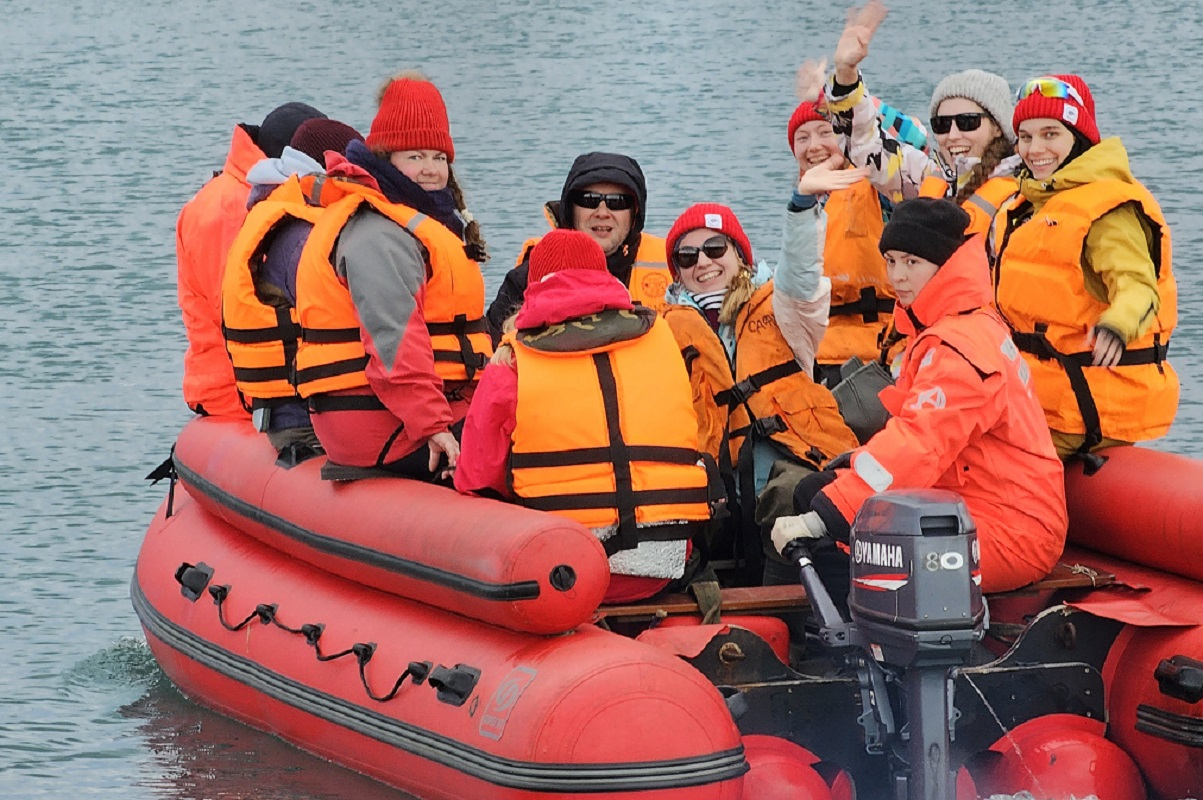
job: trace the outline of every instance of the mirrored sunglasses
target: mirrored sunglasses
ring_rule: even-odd
[[[681,269],[691,269],[698,263],[699,254],[703,253],[712,261],[722,257],[726,253],[730,243],[727,238],[720,234],[707,239],[700,247],[690,246],[678,247],[673,254],[674,263]]]
[[[1037,92],[1044,97],[1055,99],[1071,99],[1082,106],[1086,105],[1080,93],[1069,83],[1053,77],[1041,77],[1030,80],[1019,88],[1016,95],[1017,101],[1024,99]]]
[[[570,194],[570,202],[574,205],[588,209],[596,209],[604,202],[610,211],[619,211],[628,210],[634,207],[636,199],[634,195],[625,193],[604,193],[584,191],[577,191]]]
[[[968,112],[952,115],[937,115],[930,118],[931,128],[934,133],[942,135],[949,133],[954,122],[960,132],[970,132],[978,129],[987,115],[981,112]]]

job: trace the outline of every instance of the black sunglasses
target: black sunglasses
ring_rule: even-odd
[[[572,204],[587,209],[596,209],[604,202],[610,211],[619,211],[628,210],[634,207],[636,199],[634,195],[625,193],[603,193],[587,191],[576,191],[571,193],[569,199]]]
[[[699,254],[703,253],[712,261],[721,257],[726,253],[730,243],[727,238],[720,234],[707,239],[700,247],[690,246],[678,247],[673,254],[674,263],[681,269],[691,269],[698,263]]]
[[[941,135],[949,133],[954,120],[958,129],[962,132],[970,132],[978,129],[987,115],[981,112],[970,112],[951,115],[938,115],[931,117],[930,121],[933,132]]]

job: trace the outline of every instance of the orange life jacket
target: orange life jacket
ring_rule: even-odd
[[[1014,178],[1001,176],[990,178],[978,187],[972,195],[960,205],[970,216],[970,223],[965,232],[966,238],[980,234],[988,234],[999,210],[1012,198],[1017,195],[1017,183]],[[947,181],[935,176],[927,176],[920,187],[919,196],[937,198],[951,197],[953,193]]]
[[[428,254],[428,274],[423,310],[434,353],[436,373],[445,381],[474,381],[493,351],[484,316],[484,284],[479,265],[465,254],[462,241],[445,226],[410,207],[389,202],[377,191],[351,182],[328,180],[312,189],[328,207],[315,226],[303,250],[297,276],[298,317],[303,333],[297,356],[297,391],[302,397],[368,386],[365,368],[368,360],[360,335],[359,321],[349,290],[336,273],[331,259],[337,239],[349,218],[366,203],[410,232],[422,243]]]
[[[1029,363],[1037,393],[1051,429],[1072,434],[1085,434],[1084,453],[1103,437],[1125,441],[1139,441],[1165,435],[1175,417],[1179,394],[1179,379],[1165,355],[1177,318],[1177,292],[1171,264],[1171,235],[1159,206],[1144,186],[1117,180],[1102,180],[1054,194],[1034,217],[1024,219],[1031,207],[1021,196],[1012,201],[996,219],[994,234],[1000,252],[995,271],[995,303],[1012,328],[1015,342]],[[1156,269],[1160,309],[1146,332],[1128,344],[1117,368],[1091,366],[1092,352],[1084,346],[1089,331],[1108,306],[1086,290],[1082,262],[1085,242],[1092,223],[1114,208],[1133,202],[1154,232],[1156,243],[1150,254]]]
[[[514,341],[518,385],[516,419],[509,466],[510,485],[524,505],[569,517],[594,530],[617,526],[617,533],[603,541],[608,554],[636,547],[640,541],[689,539],[695,529],[682,521],[702,522],[710,518],[707,471],[700,463],[688,378],[668,324],[657,318],[643,335],[584,350],[551,352],[540,338],[519,332]]]
[[[665,240],[641,231],[640,242],[628,282],[628,289],[633,301],[660,312],[666,307],[665,293],[672,282],[672,277],[667,264],[665,245]],[[530,252],[542,237],[531,237],[526,240],[520,249],[515,266],[521,266],[529,257]]]
[[[769,281],[758,288],[739,312],[735,326],[735,385],[718,396],[717,401],[730,407],[729,442],[732,463],[739,463],[740,451],[749,432],[779,443],[801,460],[819,469],[831,458],[856,447],[857,439],[840,414],[836,401],[828,389],[815,383],[799,364],[779,329],[772,306],[773,282]],[[711,340],[706,346],[723,348],[716,334],[709,330]]]
[[[673,332],[689,375],[695,415],[698,421],[698,449],[718,461],[728,425],[729,410],[727,405],[718,403],[715,398],[720,392],[729,391],[734,383],[731,367],[725,351],[700,311],[690,306],[669,304],[661,313]]]
[[[272,231],[279,225],[290,219],[300,219],[314,224],[322,214],[322,209],[306,203],[298,177],[294,175],[251,209],[231,248],[222,283],[222,305],[223,331],[240,395],[250,399],[251,408],[273,405],[272,400],[291,400],[297,397],[293,381],[296,351],[300,337],[300,328],[295,307],[264,303],[256,289],[256,280]]]
[[[866,178],[848,188],[831,193],[825,206],[827,222],[823,255],[824,273],[832,282],[831,305],[828,328],[815,355],[818,364],[842,364],[853,356],[869,361],[879,357],[894,310],[895,294],[887,276],[885,262],[878,248],[884,224],[878,192]],[[901,352],[901,343],[893,351]]]

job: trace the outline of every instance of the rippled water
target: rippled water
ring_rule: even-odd
[[[167,683],[148,655],[126,593],[141,535],[162,493],[141,478],[167,454],[175,433],[188,417],[178,391],[184,340],[174,293],[174,218],[179,208],[223,160],[233,124],[257,121],[280,101],[304,100],[366,131],[382,77],[402,67],[421,66],[438,82],[450,108],[459,174],[495,255],[486,275],[492,293],[523,238],[545,228],[539,205],[555,196],[572,157],[589,149],[621,150],[639,157],[650,183],[648,228],[661,233],[688,203],[709,198],[733,205],[762,255],[773,253],[793,168],[784,133],[796,64],[835,46],[843,9],[817,4],[697,0],[596,4],[470,0],[444,5],[409,1],[136,3],[125,0],[8,1],[3,10],[0,117],[7,167],[0,194],[0,275],[0,519],[0,635],[7,646],[0,674],[0,796],[59,797],[70,791],[109,798],[269,797],[398,797],[392,792],[185,702]],[[1185,384],[1178,422],[1163,447],[1197,455],[1203,438],[1200,289],[1194,265],[1201,241],[1199,67],[1185,56],[1203,51],[1203,11],[1192,1],[1075,0],[1054,4],[1029,0],[959,5],[899,0],[864,66],[874,91],[922,117],[935,80],[952,71],[979,65],[1016,81],[1041,72],[1079,70],[1095,90],[1101,129],[1125,137],[1137,173],[1161,200],[1174,232],[1183,319],[1172,355]]]

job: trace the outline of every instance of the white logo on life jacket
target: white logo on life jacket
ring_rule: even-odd
[[[904,569],[902,546],[875,542],[869,542],[858,540],[854,544],[854,561],[859,564],[869,564],[874,566]]]
[[[943,409],[946,404],[946,397],[941,387],[937,386],[931,389],[920,391],[918,397],[911,407],[913,410],[921,410],[925,407],[929,407],[936,409]]]

